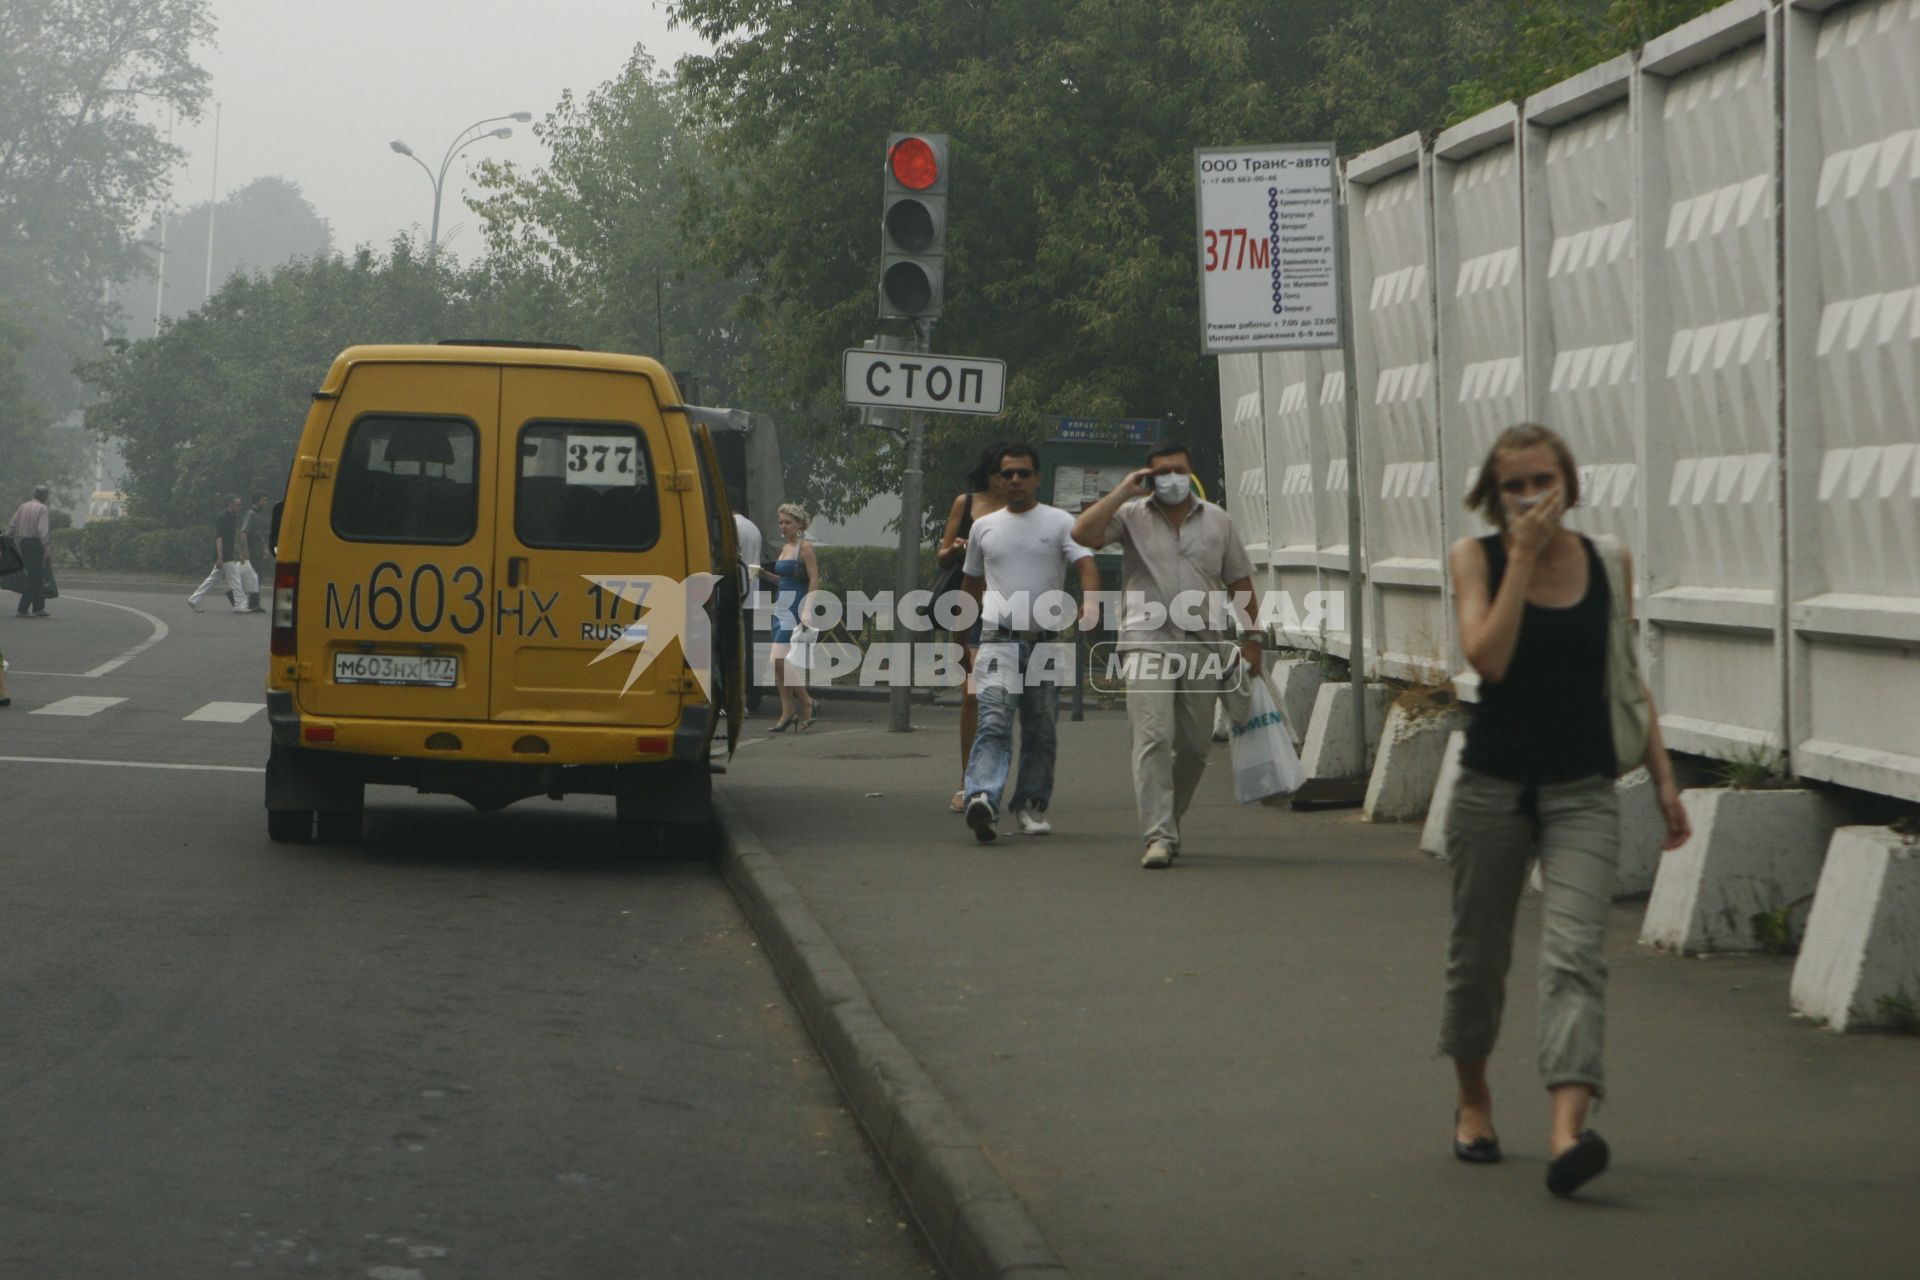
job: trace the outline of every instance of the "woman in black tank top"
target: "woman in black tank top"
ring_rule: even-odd
[[[1603,560],[1590,540],[1560,526],[1560,517],[1578,501],[1578,472],[1566,443],[1547,428],[1529,424],[1504,431],[1488,455],[1466,504],[1496,526],[1496,534],[1457,541],[1449,556],[1462,649],[1481,681],[1447,822],[1447,852],[1453,875],[1453,915],[1440,1050],[1454,1059],[1458,1088],[1453,1151],[1465,1163],[1500,1160],[1485,1067],[1499,1030],[1518,898],[1536,856],[1543,881],[1538,1062],[1552,1099],[1547,1186],[1566,1196],[1606,1168],[1607,1144],[1584,1125],[1590,1104],[1603,1093],[1604,935],[1618,865],[1619,829],[1607,677],[1610,589]],[[1690,834],[1654,713],[1646,761],[1667,819],[1670,850]]]
[[[970,529],[976,520],[1006,506],[996,468],[1007,442],[996,442],[988,447],[967,477],[967,490],[954,499],[935,559],[941,571],[936,581],[936,593],[959,591],[960,569],[964,562]],[[970,683],[963,687],[961,726],[961,761],[963,773],[970,754],[977,727],[978,705]],[[963,647],[962,666],[971,673],[973,659],[979,645],[980,626],[977,615],[971,627],[953,632],[953,639]],[[965,812],[965,788],[955,792],[949,806],[953,813]]]

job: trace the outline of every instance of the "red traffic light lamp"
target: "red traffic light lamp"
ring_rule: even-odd
[[[888,157],[889,168],[894,178],[900,185],[917,192],[923,192],[932,187],[942,176],[943,160],[925,136],[907,135],[890,146]]]
[[[883,318],[920,320],[938,317],[944,306],[944,257],[948,179],[948,138],[940,134],[896,133],[889,136],[883,178],[882,255],[878,313]]]

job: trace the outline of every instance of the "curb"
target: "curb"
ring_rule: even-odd
[[[919,1062],[879,1016],[860,981],[771,854],[725,795],[716,789],[714,805],[720,828],[720,869],[793,1000],[847,1102],[893,1178],[943,1272],[954,1280],[1062,1280],[1070,1274]]]

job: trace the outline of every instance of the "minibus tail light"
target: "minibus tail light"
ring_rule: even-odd
[[[276,566],[272,599],[270,652],[276,656],[293,656],[296,651],[295,629],[298,576],[298,565],[282,562]]]

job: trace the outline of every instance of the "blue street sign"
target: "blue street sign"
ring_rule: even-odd
[[[1151,446],[1160,442],[1163,423],[1162,419],[1138,419],[1104,420],[1085,418],[1054,417],[1049,419],[1052,424],[1052,431],[1048,438],[1048,443],[1092,443]]]

